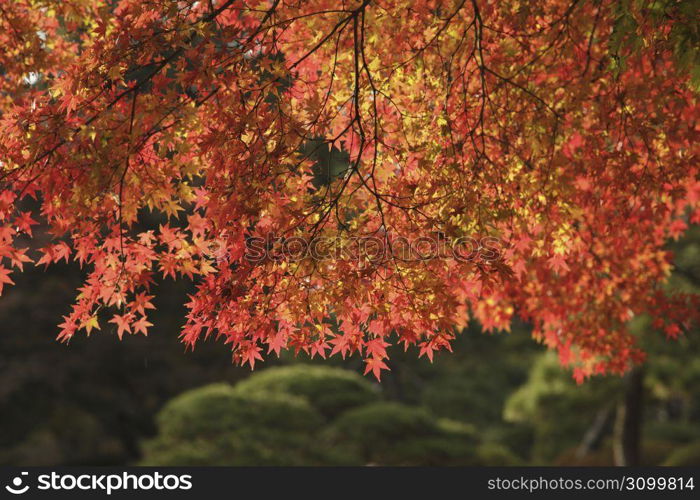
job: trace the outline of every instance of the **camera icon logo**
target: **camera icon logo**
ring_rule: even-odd
[[[13,494],[18,495],[23,494],[28,491],[29,485],[22,486],[23,482],[23,476],[28,476],[28,472],[21,472],[21,476],[17,476],[12,479],[11,485],[6,485],[5,487],[7,491]]]

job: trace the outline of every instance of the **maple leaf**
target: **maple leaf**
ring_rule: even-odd
[[[122,340],[124,332],[131,333],[131,319],[128,314],[126,315],[119,315],[115,314],[112,319],[108,321],[117,325],[117,333],[119,340]]]
[[[256,360],[261,360],[263,359],[260,354],[261,348],[256,345],[248,345],[247,347],[243,348],[240,354],[241,358],[241,365],[248,363],[252,371],[254,369]]]
[[[279,357],[282,349],[286,348],[287,344],[287,340],[285,334],[279,333],[268,338],[268,354],[274,352]]]
[[[2,295],[3,288],[4,284],[15,284],[9,276],[12,272],[0,265],[0,295]]]
[[[207,228],[207,220],[197,213],[188,216],[188,225],[190,230],[194,236],[202,236]]]
[[[383,336],[386,332],[385,327],[382,321],[374,320],[369,322],[367,329],[368,332],[378,336]]]
[[[670,323],[672,324],[669,324],[664,327],[664,331],[669,338],[677,338],[681,332],[682,331],[679,326],[675,323]]]
[[[147,328],[154,325],[147,320],[146,316],[142,316],[135,322],[133,324],[134,333],[142,333],[146,337],[148,333]]]
[[[59,341],[63,341],[68,342],[74,334],[78,327],[77,326],[70,316],[63,316],[63,322],[57,326],[61,329],[57,338]]]
[[[555,254],[548,260],[548,264],[551,269],[559,273],[569,271],[570,269],[563,255]]]
[[[151,309],[155,309],[155,307],[150,300],[154,297],[152,295],[148,295],[144,292],[141,292],[136,295],[131,303],[132,310],[141,314],[141,315],[145,315],[147,310]]]
[[[25,248],[23,249],[11,250],[9,257],[11,264],[20,270],[20,272],[24,270],[24,263],[32,262],[32,259],[26,255],[27,249]]]
[[[514,265],[512,267],[513,271],[518,279],[522,279],[524,275],[526,275],[527,271],[527,267],[526,262],[522,259],[518,259]]]
[[[391,344],[385,342],[383,338],[375,338],[365,342],[366,355],[379,358],[387,358],[386,348]]]
[[[572,363],[582,363],[577,379],[595,372],[617,372],[642,358],[626,328],[631,312],[662,318],[659,328],[672,337],[700,317],[697,294],[684,292],[682,300],[658,294],[673,268],[665,240],[681,238],[700,218],[700,176],[697,166],[697,96],[688,86],[689,72],[672,49],[691,24],[684,16],[655,16],[644,3],[627,2],[623,8],[636,25],[630,45],[599,34],[616,32],[620,14],[595,2],[578,2],[562,39],[556,24],[541,21],[571,9],[563,0],[548,0],[521,12],[484,5],[490,29],[483,29],[479,2],[463,2],[449,19],[430,2],[384,2],[379,16],[374,2],[357,2],[346,12],[329,13],[319,2],[269,2],[257,9],[235,9],[232,2],[194,3],[184,13],[167,2],[116,1],[96,10],[94,2],[51,2],[52,9],[37,9],[34,0],[13,0],[12,30],[0,30],[4,52],[0,99],[2,168],[0,195],[0,261],[21,272],[30,257],[15,245],[34,236],[37,221],[42,225],[37,266],[77,260],[85,275],[76,303],[59,328],[61,341],[83,328],[89,334],[98,311],[119,309],[112,319],[118,334],[147,331],[155,275],[195,282],[181,336],[189,348],[208,335],[220,336],[233,349],[235,361],[254,365],[262,345],[279,356],[287,348],[313,356],[362,354],[377,379],[387,360],[388,335],[432,360],[436,350],[449,349],[453,330],[478,319],[484,330],[506,329],[517,313],[533,325],[533,336]],[[582,67],[582,46],[589,61],[624,51],[625,68],[585,63],[578,78],[572,78],[572,68]],[[235,50],[222,50],[218,32],[251,32],[237,40]],[[641,140],[651,128],[664,131],[664,141]],[[478,36],[480,51],[455,41]],[[512,26],[542,26],[525,37]],[[176,52],[163,57],[163,32]],[[619,125],[620,95],[624,95],[625,128]],[[361,18],[362,37],[346,36]],[[0,287],[11,283],[8,270],[1,268]],[[444,66],[445,53],[460,64]],[[41,33],[42,44],[25,43]],[[284,31],[272,19],[287,19]]]
[[[31,218],[31,212],[23,212],[15,219],[14,224],[18,230],[23,232],[27,234],[28,236],[32,237],[32,226],[40,223]]]
[[[93,315],[80,326],[86,330],[86,334],[89,336],[92,330],[95,329],[100,330],[100,327],[97,316]]]
[[[335,354],[340,353],[344,360],[346,356],[351,350],[351,346],[350,341],[347,335],[335,335],[329,342],[333,347],[331,351],[331,356]]]
[[[577,384],[577,385],[581,385],[585,379],[586,377],[586,372],[581,368],[576,367],[573,371],[573,377]]]
[[[15,233],[14,229],[8,225],[0,226],[0,243],[6,243],[6,244],[11,242]]]
[[[380,357],[373,356],[363,360],[366,364],[364,374],[372,373],[378,381],[381,381],[381,370],[389,370],[389,368]]]
[[[117,80],[121,79],[122,73],[122,69],[118,66],[112,66],[107,73],[107,77],[112,80]]]
[[[674,240],[678,240],[685,232],[688,228],[687,224],[681,219],[676,219],[670,224],[669,229],[669,234]]]
[[[436,349],[435,344],[431,341],[427,342],[419,343],[419,357],[426,355],[432,364],[434,356],[434,352]],[[485,329],[489,329],[486,326]]]
[[[49,264],[58,262],[63,259],[68,263],[71,252],[71,248],[64,242],[60,242],[43,249],[42,251],[44,255],[37,261],[36,265],[45,265],[47,268]]]

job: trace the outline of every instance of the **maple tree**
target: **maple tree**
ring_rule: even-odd
[[[117,334],[147,334],[157,275],[196,282],[181,335],[188,347],[207,335],[223,336],[236,362],[249,364],[287,348],[319,356],[360,354],[376,378],[387,368],[387,346],[399,342],[432,359],[436,350],[448,349],[455,330],[476,319],[488,330],[507,329],[514,315],[532,323],[534,337],[556,351],[578,380],[593,373],[621,372],[644,357],[625,325],[634,315],[652,314],[655,327],[676,338],[697,315],[697,297],[664,290],[673,262],[664,244],[700,220],[697,20],[697,1],[547,0],[535,3],[486,0],[423,1],[371,0],[326,1],[0,0],[0,191],[0,291],[26,263],[78,262],[87,274],[73,307],[60,326],[60,340],[113,323]],[[465,242],[499,242],[477,258],[460,258],[463,254],[408,259],[398,248],[407,239],[458,247]],[[378,243],[379,252],[291,256],[284,252],[292,241],[353,246],[358,240]],[[28,238],[43,227],[51,241],[33,256]],[[322,152],[343,159],[320,173],[318,157]]]

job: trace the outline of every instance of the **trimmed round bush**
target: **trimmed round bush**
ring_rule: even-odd
[[[303,398],[329,420],[350,409],[376,402],[380,399],[379,392],[371,382],[354,372],[337,368],[307,365],[290,365],[292,366],[270,368],[255,374],[247,379],[240,382],[235,386],[235,390],[238,394],[251,395],[287,394]]]
[[[473,465],[479,463],[477,452],[477,441],[471,428],[461,423],[437,418],[424,409],[395,403],[384,402],[368,405],[348,411],[342,415],[331,425],[326,434],[326,439],[346,456],[353,456],[358,464],[395,465]]]
[[[162,409],[157,418],[159,433],[154,439],[146,443],[142,463],[148,465],[299,465],[328,463],[333,460],[317,448],[315,437],[323,421],[319,413],[304,399],[284,394],[270,394],[264,397],[240,394],[227,384],[215,384],[186,392],[172,400]]]

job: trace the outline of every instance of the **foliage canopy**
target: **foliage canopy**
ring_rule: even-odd
[[[579,380],[592,373],[621,372],[643,355],[625,325],[633,316],[648,312],[667,336],[677,337],[698,311],[695,294],[666,294],[662,286],[671,272],[671,255],[663,246],[699,220],[697,0],[638,1],[352,0],[280,1],[1,0],[0,9],[0,209],[0,289],[31,259],[39,265],[75,260],[87,273],[74,305],[60,326],[63,340],[113,324],[118,334],[147,334],[156,276],[191,278],[196,282],[181,337],[192,348],[201,336],[220,335],[232,349],[235,362],[249,364],[287,348],[318,355],[359,353],[377,379],[386,365],[389,342],[419,346],[421,356],[449,347],[455,328],[477,319],[488,329],[507,329],[515,314],[534,325],[533,336],[555,350]],[[406,259],[399,248],[406,239],[464,251],[464,242],[478,242],[479,251]],[[351,254],[291,257],[283,252],[292,241],[309,245],[332,240]],[[357,238],[379,244],[380,253],[354,252]],[[36,258],[28,245],[39,221],[42,228]],[[250,242],[265,242],[255,259],[250,259]]]

